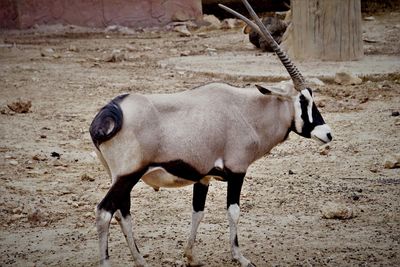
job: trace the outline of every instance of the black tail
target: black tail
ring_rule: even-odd
[[[124,94],[117,97],[112,100],[112,101],[102,108],[92,121],[89,131],[93,142],[98,149],[100,144],[110,139],[118,133],[122,126],[123,120],[123,114],[119,104],[128,94]]]

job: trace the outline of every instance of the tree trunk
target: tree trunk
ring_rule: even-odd
[[[339,61],[357,60],[363,58],[363,48],[361,22],[361,0],[291,0],[292,24],[287,33],[284,45],[292,57],[302,60],[307,59],[314,59]]]

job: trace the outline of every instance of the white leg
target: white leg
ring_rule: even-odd
[[[108,239],[109,227],[112,216],[113,215],[109,212],[101,209],[97,209],[96,212],[96,225],[99,238],[100,258],[100,266],[103,267],[107,267],[111,266],[109,262],[108,247]]]
[[[239,221],[240,209],[240,208],[238,204],[231,204],[228,209],[228,217],[230,229],[230,242],[232,255],[235,260],[239,261],[242,267],[251,267],[255,266],[248,259],[244,257],[240,251],[238,242],[237,231],[237,226]]]
[[[142,267],[146,266],[146,263],[143,257],[140,253],[138,249],[134,240],[132,228],[132,221],[130,213],[123,217],[120,210],[117,210],[115,214],[116,219],[118,222],[124,235],[135,262],[136,266],[141,267]]]
[[[186,248],[185,247],[184,257],[186,257],[188,261],[188,265],[191,266],[198,266],[203,265],[198,262],[195,261],[193,257],[193,248],[195,241],[199,225],[204,216],[204,211],[193,211],[192,216],[191,231],[189,239]]]

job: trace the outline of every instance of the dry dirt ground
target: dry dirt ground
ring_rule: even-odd
[[[111,181],[95,157],[88,132],[89,125],[98,109],[116,95],[126,92],[139,93],[177,92],[213,81],[224,81],[238,86],[251,87],[257,82],[244,76],[234,77],[182,71],[163,66],[159,62],[170,57],[223,54],[233,50],[252,54],[259,53],[249,44],[239,29],[194,31],[191,37],[180,37],[178,32],[153,30],[128,34],[98,31],[86,32],[74,26],[20,32],[10,31],[1,32],[0,63],[0,121],[0,266],[96,266],[98,262],[97,237],[94,222],[94,208],[106,193]],[[334,140],[324,152],[314,141],[290,134],[289,140],[252,165],[247,174],[242,194],[242,210],[239,228],[239,242],[245,255],[258,266],[400,266],[400,169],[385,168],[385,159],[400,152],[400,119],[395,112],[400,110],[400,73],[372,78],[365,77],[361,85],[345,86],[328,83],[324,86],[315,86],[316,101],[334,132]],[[190,230],[191,206],[191,187],[176,189],[162,189],[157,192],[140,182],[132,192],[134,231],[140,248],[150,266],[181,266],[183,250]],[[231,260],[225,204],[226,183],[213,182],[210,187],[206,208],[206,215],[200,227],[195,252],[205,266],[239,266]],[[375,21],[368,21],[367,33],[379,38],[376,43],[366,43],[367,54],[399,54],[400,17],[398,13],[394,24],[392,15],[375,15]],[[119,227],[113,221],[110,236],[110,256],[114,266],[132,266],[133,262]],[[351,209],[354,215],[348,219],[324,219],[321,212],[330,205]],[[31,101],[32,105],[28,113],[14,113],[6,106],[19,98]],[[110,57],[114,50],[116,62]]]

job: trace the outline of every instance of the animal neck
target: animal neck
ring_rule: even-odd
[[[268,96],[270,97],[265,97],[262,112],[260,112],[261,116],[258,126],[257,125],[256,130],[260,138],[260,148],[259,155],[260,157],[270,152],[270,150],[278,144],[286,140],[289,134],[292,130],[292,126],[294,121],[295,112],[292,99],[287,99],[281,98],[274,96]]]

